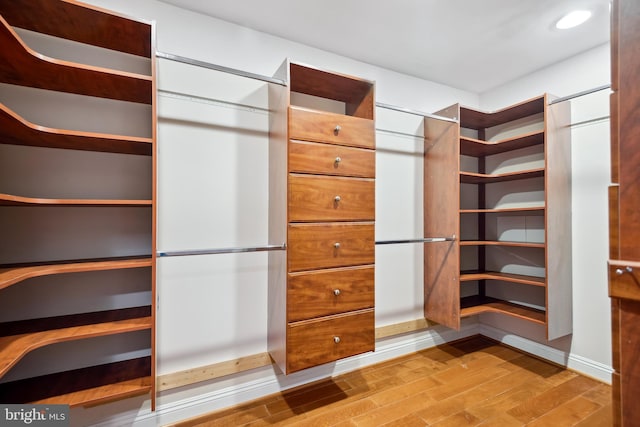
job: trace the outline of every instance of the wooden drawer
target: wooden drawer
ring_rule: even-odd
[[[375,298],[374,293],[374,267],[369,265],[364,267],[350,267],[299,273],[292,273],[288,274],[287,297],[287,305],[288,321],[290,322],[324,316],[373,307]]]
[[[346,357],[374,350],[375,340],[374,309],[368,309],[356,312],[327,317],[315,320],[292,323],[288,325],[287,344],[287,369],[288,373],[334,361]]]
[[[309,110],[295,107],[289,107],[289,138],[293,139],[367,148],[375,149],[375,130],[374,121],[357,117],[339,114]]]
[[[368,149],[355,148],[336,145],[291,140],[289,143],[289,172],[296,172],[371,178],[375,178],[375,151]]]
[[[375,248],[374,225],[371,221],[366,223],[324,223],[302,224],[288,224],[288,271],[290,272],[335,267],[373,264],[375,259]]]
[[[375,220],[375,180],[367,178],[352,178],[309,175],[290,174],[288,188],[289,222],[336,221],[362,221]]]
[[[609,296],[612,298],[617,298],[640,301],[640,263],[627,261],[615,260],[610,260],[608,268],[609,282]]]

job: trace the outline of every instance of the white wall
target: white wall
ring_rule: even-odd
[[[608,204],[607,187],[610,183],[609,108],[609,90],[604,90],[571,100],[572,121],[572,166],[573,330],[573,335],[551,342],[547,349],[534,343],[546,343],[542,329],[514,321],[508,328],[494,316],[483,316],[481,322],[498,330],[489,331],[494,336],[512,344],[547,357],[603,380],[611,381],[607,373],[612,371],[610,302],[607,291],[608,227]],[[482,94],[480,98],[482,109],[493,110],[498,109],[545,92],[561,97],[610,84],[610,55],[608,44],[596,48]],[[525,342],[522,337],[530,339],[534,342]]]

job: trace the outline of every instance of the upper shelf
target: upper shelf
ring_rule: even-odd
[[[148,104],[152,104],[152,77],[150,76],[109,69],[50,58],[34,51],[27,46],[4,18],[0,16],[0,41],[2,56],[0,63],[0,81],[5,83],[117,100]]]
[[[152,138],[135,137],[51,128],[37,125],[30,122],[21,117],[6,106],[0,103],[0,143],[57,148],[129,154],[152,155]]]
[[[2,289],[28,279],[48,275],[94,271],[148,267],[152,267],[152,260],[150,256],[146,258],[138,258],[100,261],[76,262],[20,266],[8,268],[0,268],[0,289]]]
[[[545,96],[540,96],[515,105],[510,106],[493,112],[485,112],[462,106],[460,106],[460,123],[461,127],[479,130],[488,128],[516,120],[536,114],[544,112],[545,104]]]
[[[12,0],[0,2],[0,13],[10,25],[21,28],[92,45],[140,56],[150,58],[152,54],[150,41],[152,28],[150,24],[121,15],[115,14],[94,6],[69,0],[56,1],[52,0]]]
[[[538,131],[498,141],[487,141],[466,137],[460,137],[460,154],[477,157],[482,157],[515,150],[532,146],[544,144],[544,131]]]

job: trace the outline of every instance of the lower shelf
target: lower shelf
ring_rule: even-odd
[[[546,313],[542,310],[532,308],[489,297],[475,296],[461,298],[461,305],[460,317],[467,317],[483,313],[487,313],[491,312],[504,314],[540,324],[546,324]]]
[[[31,378],[0,384],[0,401],[4,403],[32,403],[65,404],[72,406],[90,406],[148,393],[152,390],[153,380],[151,373],[151,357],[143,357],[136,359],[123,361]]]

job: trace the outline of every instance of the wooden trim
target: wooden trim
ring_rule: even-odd
[[[72,206],[77,207],[82,206],[91,207],[102,206],[125,207],[143,207],[152,205],[152,200],[137,200],[115,199],[111,200],[105,199],[62,199],[26,197],[15,195],[0,193],[0,206]]]
[[[160,392],[173,389],[238,373],[266,366],[270,366],[273,362],[267,352],[242,357],[213,364],[168,374],[158,376],[156,383],[156,390]],[[405,322],[379,327],[375,329],[375,338],[380,339],[423,330],[427,329],[438,324],[422,318]]]

